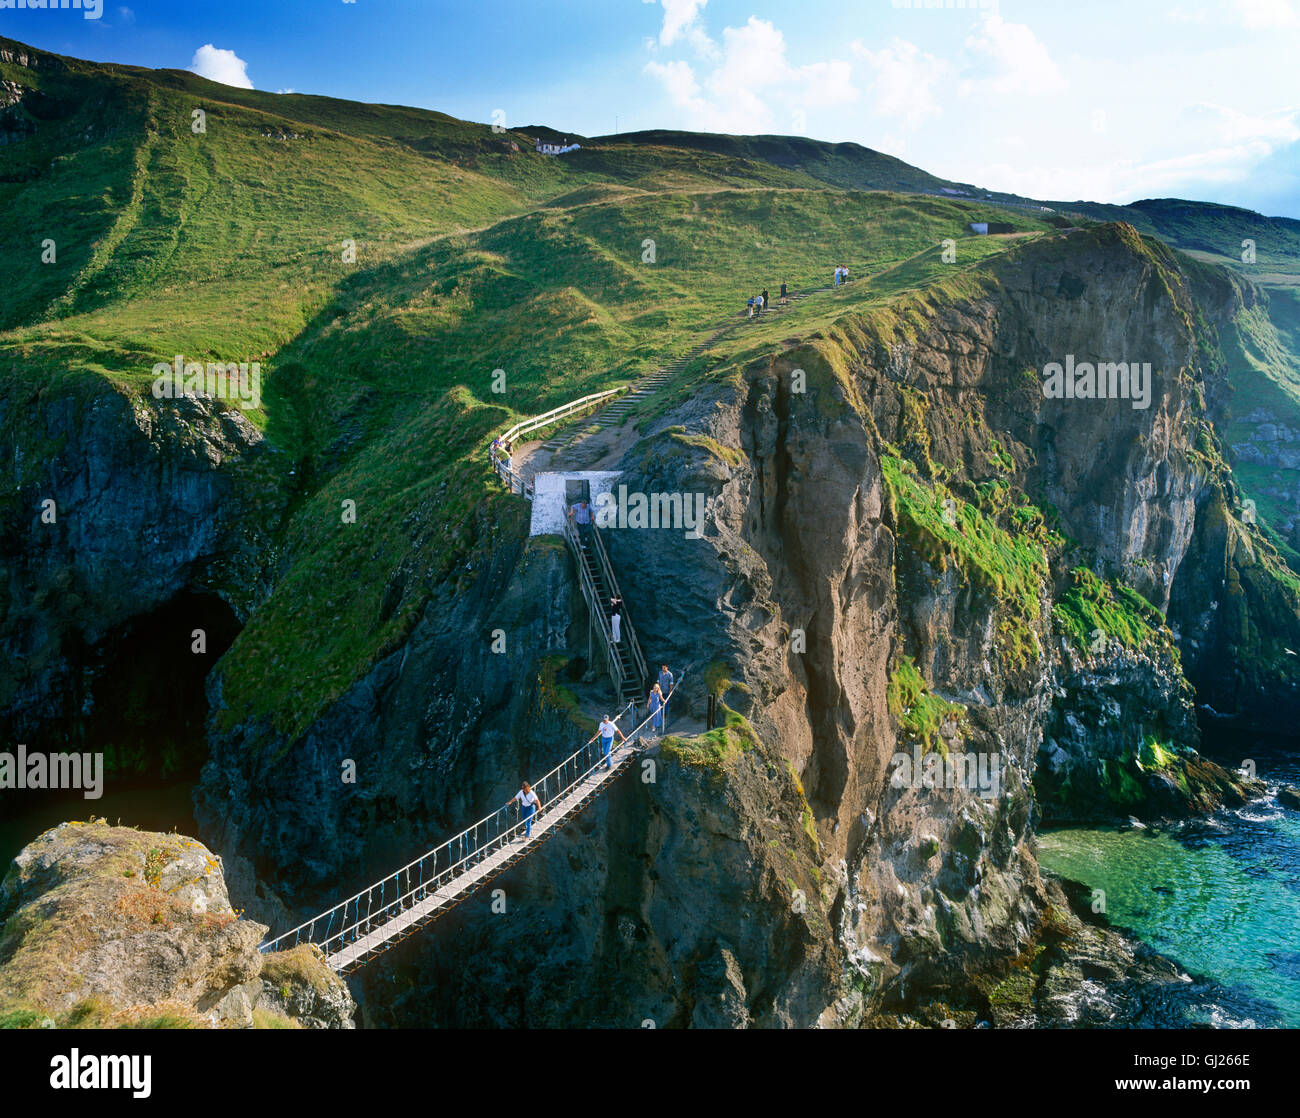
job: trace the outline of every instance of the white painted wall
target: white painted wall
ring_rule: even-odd
[[[574,471],[570,472],[541,472],[534,476],[535,495],[533,502],[530,535],[562,534],[566,514],[565,499],[566,479],[581,479],[589,482],[594,516],[595,503],[600,493],[612,491],[617,481],[621,476],[621,472],[597,471]]]

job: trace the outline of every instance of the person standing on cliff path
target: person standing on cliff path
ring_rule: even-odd
[[[513,797],[511,803],[519,802],[520,806],[521,816],[525,824],[525,841],[531,837],[531,827],[534,814],[540,810],[540,800],[527,781],[524,781],[519,792]]]
[[[599,726],[598,732],[602,745],[602,755],[604,759],[604,766],[607,770],[613,768],[611,759],[614,734],[618,735],[620,741],[626,741],[626,737],[611,719],[607,713]]]
[[[620,642],[621,638],[621,614],[616,607],[611,614],[610,620],[612,633],[612,642],[616,644]]]
[[[788,291],[786,281],[781,282],[779,292],[779,305],[785,305],[788,303]]]

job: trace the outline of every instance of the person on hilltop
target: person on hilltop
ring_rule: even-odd
[[[619,737],[620,741],[625,742],[626,738],[623,733],[610,718],[606,713],[599,726],[598,732],[602,745],[602,755],[604,759],[604,767],[608,770],[612,768],[612,747],[615,734]]]
[[[786,281],[781,282],[779,292],[779,305],[786,305],[788,302],[788,293]]]
[[[833,275],[833,287],[838,287],[841,281],[841,267],[836,265]]]
[[[525,825],[525,840],[531,837],[531,826],[535,813],[540,810],[540,801],[537,795],[532,789],[528,781],[524,781],[519,792],[517,792],[510,803],[519,803],[522,819]]]
[[[769,298],[767,289],[763,289],[761,294],[762,306],[765,311],[769,306]]]
[[[755,310],[755,299],[751,296],[747,301],[747,317],[751,319],[753,318]]]

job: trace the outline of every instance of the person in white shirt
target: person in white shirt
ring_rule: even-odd
[[[519,803],[522,818],[525,824],[525,840],[531,837],[531,825],[534,814],[540,810],[540,801],[537,795],[531,788],[529,782],[524,781],[519,792],[513,797],[511,803]]]
[[[617,734],[621,741],[626,741],[626,737],[607,714],[603,718],[598,731],[602,746],[602,752],[606,769],[612,768],[611,758],[614,735]]]

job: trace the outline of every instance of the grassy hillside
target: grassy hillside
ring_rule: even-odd
[[[776,137],[704,137],[672,132],[595,138],[561,160],[535,154],[530,130],[504,133],[428,111],[232,89],[186,73],[78,63],[0,40],[0,52],[28,55],[30,65],[0,61],[0,78],[21,92],[0,114],[11,142],[0,147],[0,248],[15,264],[0,295],[0,378],[6,391],[90,392],[104,379],[145,392],[154,363],[180,353],[191,359],[263,363],[263,409],[253,417],[296,464],[293,511],[279,544],[279,581],[223,661],[228,721],[262,714],[292,738],[408,632],[434,595],[459,593],[473,576],[466,559],[493,547],[495,530],[517,530],[520,510],[489,480],[480,455],[488,438],[515,418],[627,380],[687,351],[718,327],[743,315],[745,299],[763,288],[823,286],[836,262],[852,266],[855,283],[722,339],[704,360],[739,360],[795,333],[823,330],[847,311],[887,307],[913,291],[952,298],[984,260],[1015,249],[1019,239],[970,235],[970,221],[1009,220],[1027,237],[1050,233],[1049,216],[971,198],[936,197],[945,182],[866,148]],[[13,443],[25,438],[16,408],[3,435]],[[57,262],[40,263],[43,238],[57,241]],[[943,261],[940,243],[957,241],[957,263]],[[493,370],[505,370],[506,392],[492,392]],[[343,501],[356,502],[356,524],[342,520]],[[192,131],[194,109],[206,114],[206,131]]]

